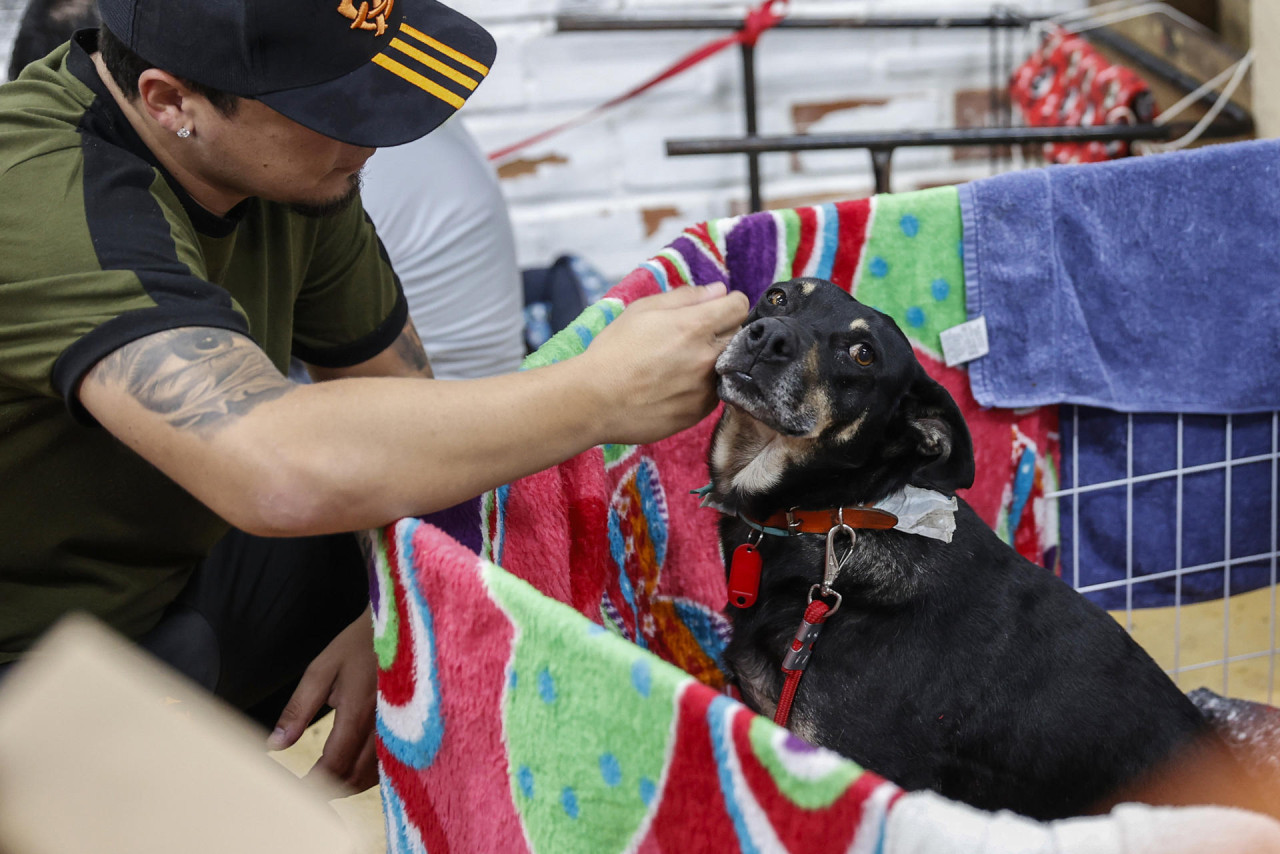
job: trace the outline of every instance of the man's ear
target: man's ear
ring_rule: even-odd
[[[972,486],[975,474],[974,454],[972,440],[965,421],[957,405],[946,389],[920,369],[901,405],[908,429],[915,438],[918,461],[911,483],[923,487],[931,487],[948,493]]]
[[[168,132],[176,132],[179,128],[191,124],[184,102],[191,94],[185,83],[168,72],[155,68],[148,68],[138,77],[139,107]]]

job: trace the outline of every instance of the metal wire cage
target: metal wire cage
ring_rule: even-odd
[[[1056,503],[1062,543],[1061,562],[1063,578],[1114,615],[1186,691],[1203,686],[1224,695],[1272,703],[1276,693],[1278,523],[1280,519],[1280,415],[1129,415],[1085,407],[1062,407],[1062,487],[1045,497]]]

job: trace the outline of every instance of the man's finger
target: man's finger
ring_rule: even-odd
[[[669,291],[640,298],[629,305],[628,310],[639,308],[643,310],[676,309],[715,299],[724,295],[728,290],[721,281],[699,286],[680,286]]]
[[[309,669],[304,675],[282,712],[273,731],[267,741],[267,749],[272,750],[281,750],[294,744],[302,734],[323,705],[331,687],[331,680],[315,674]]]
[[[724,336],[732,336],[742,325],[749,311],[749,302],[745,295],[739,292],[733,292],[722,298],[707,301],[692,307],[688,310],[695,313],[701,323],[705,324],[717,338]]]
[[[370,732],[362,750],[347,778],[347,783],[354,791],[364,791],[378,783],[378,771],[376,749],[376,741],[373,732]]]
[[[361,726],[360,716],[347,713],[340,706],[335,711],[333,728],[324,745],[321,756],[311,771],[322,769],[339,780],[346,779],[370,734],[369,726]]]

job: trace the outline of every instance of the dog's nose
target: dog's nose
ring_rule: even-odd
[[[751,347],[757,358],[767,361],[791,361],[798,351],[798,345],[793,332],[788,326],[776,318],[760,318],[748,327],[747,334]]]

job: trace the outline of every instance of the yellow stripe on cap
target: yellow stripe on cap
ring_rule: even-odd
[[[489,73],[489,67],[454,49],[402,22],[399,27],[402,32],[423,43],[454,60],[485,75]]]
[[[397,49],[431,69],[456,82],[470,90],[474,90],[480,82],[469,76],[417,49],[398,38],[393,38],[390,43],[390,47]]]
[[[450,91],[384,54],[376,54],[371,61],[456,108],[462,108],[465,99],[455,93]]]

